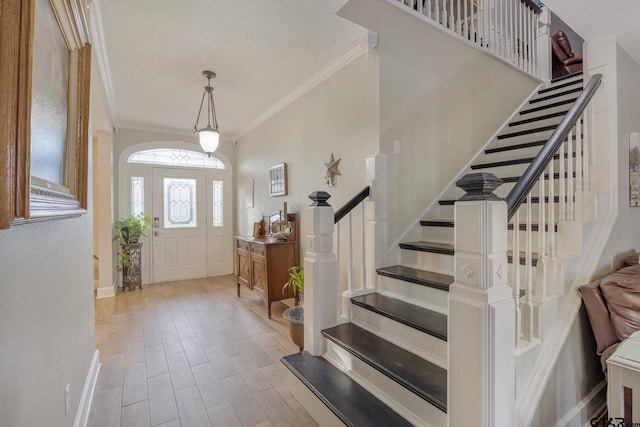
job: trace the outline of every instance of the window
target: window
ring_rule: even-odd
[[[196,179],[164,178],[164,228],[191,228],[197,226],[196,207]]]
[[[225,169],[223,162],[214,157],[209,157],[203,153],[176,148],[156,148],[136,152],[130,155],[127,161],[128,163],[151,164],[156,165],[217,169]]]
[[[223,218],[223,181],[213,180],[213,195],[212,199],[213,207],[213,214],[212,227],[224,227]]]
[[[131,213],[136,215],[144,211],[144,176],[132,176],[131,179]]]

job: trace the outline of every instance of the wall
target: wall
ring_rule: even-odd
[[[426,19],[409,13],[384,0],[351,0],[337,14],[379,33],[380,83],[380,151],[388,156],[389,178],[388,189],[389,245],[395,245],[406,229],[414,224],[436,197],[460,172],[503,123],[530,94],[539,82],[466,41],[454,37]],[[400,154],[394,154],[394,141],[400,141]]]
[[[617,217],[616,222],[603,252],[603,257],[600,263],[601,273],[618,266],[614,262],[616,255],[631,250],[640,251],[640,228],[636,226],[640,213],[640,209],[636,207],[629,207],[629,132],[640,132],[640,125],[638,119],[640,115],[640,65],[633,60],[623,49],[617,46],[617,98],[618,112],[617,117],[618,137],[615,146],[610,148],[617,155],[617,181],[618,185],[617,206]]]
[[[316,86],[237,142],[236,186],[238,190],[238,235],[252,235],[253,223],[261,218],[261,213],[270,213],[282,209],[283,202],[287,202],[289,211],[296,210],[302,214],[302,229],[300,235],[304,243],[307,231],[304,221],[305,209],[311,202],[308,197],[313,191],[324,190],[333,195],[329,202],[336,210],[366,186],[365,173],[365,157],[378,153],[378,62],[374,52],[370,57],[362,55]],[[288,196],[271,197],[268,192],[268,168],[282,162],[288,163]],[[332,153],[340,161],[339,168],[341,175],[337,177],[337,187],[328,188],[324,180],[327,163]],[[247,178],[254,178],[254,208],[245,208],[244,183]]]
[[[69,426],[73,425],[83,387],[95,349],[92,254],[92,214],[88,213],[78,218],[52,221],[23,225],[0,231],[0,343],[0,425],[16,427],[49,426]],[[71,412],[65,416],[65,384],[70,384]]]

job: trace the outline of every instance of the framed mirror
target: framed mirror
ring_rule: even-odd
[[[86,212],[87,203],[91,44],[82,0],[0,0],[2,9],[0,17],[0,63],[4,64],[0,77],[0,92],[8,95],[0,101],[0,133],[7,136],[6,145],[0,152],[0,179],[3,183],[0,189],[0,199],[16,201],[0,208],[0,229],[23,222],[76,216]]]

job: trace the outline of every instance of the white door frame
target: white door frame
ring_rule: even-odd
[[[197,152],[201,152],[200,146],[196,144],[190,144],[183,141],[151,141],[130,146],[124,149],[119,157],[117,174],[118,184],[118,191],[117,195],[118,205],[116,219],[128,216],[131,211],[131,198],[129,182],[132,176],[140,176],[144,178],[145,184],[145,190],[151,188],[152,182],[152,164],[134,164],[126,162],[130,155],[141,150],[157,148],[178,148]],[[223,238],[226,248],[223,252],[225,269],[214,271],[210,262],[207,275],[232,274],[234,270],[233,261],[233,176],[231,163],[224,154],[216,152],[213,156],[224,164],[225,169],[203,169],[207,171],[207,195],[211,190],[211,183],[213,179],[224,179],[224,224],[225,232]],[[143,239],[142,262],[142,283],[152,283],[152,257],[149,239]],[[151,191],[145,191],[144,207],[148,213],[151,209]],[[208,239],[208,250],[210,255],[212,249],[212,237]],[[211,237],[211,230],[208,226],[208,235]],[[211,200],[208,195],[207,201]],[[211,218],[207,218],[208,223]]]

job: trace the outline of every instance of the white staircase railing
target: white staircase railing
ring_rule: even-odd
[[[578,254],[580,244],[580,227],[586,218],[583,212],[588,211],[583,204],[589,192],[590,153],[592,149],[588,137],[588,113],[587,106],[601,82],[601,75],[595,75],[537,156],[506,198],[511,226],[513,230],[512,243],[513,270],[511,284],[516,305],[516,335],[518,348],[523,348],[540,338],[539,317],[535,311],[547,297],[564,294],[563,259],[568,255]],[[532,231],[538,226],[538,239],[534,241]],[[537,262],[533,257],[537,252]]]
[[[540,73],[537,32],[538,28],[538,16],[542,10],[532,0],[396,0],[396,1],[440,25],[445,29],[486,49],[495,55],[509,62],[530,74],[538,77]]]

